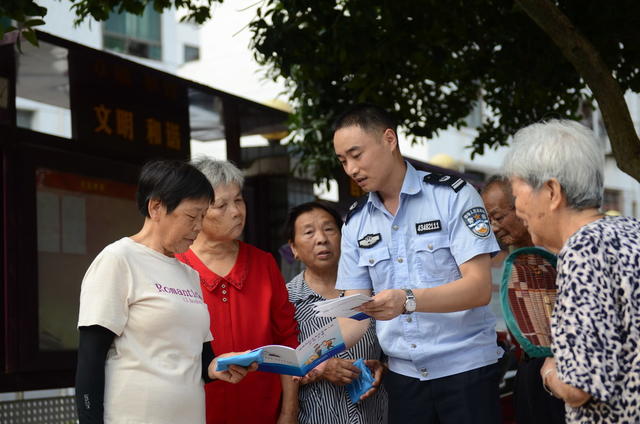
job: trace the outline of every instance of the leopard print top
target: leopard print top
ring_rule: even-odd
[[[573,408],[566,406],[566,423],[613,423],[617,424],[640,423],[640,221],[626,217],[606,217],[584,226],[568,239],[558,256],[558,292],[552,322],[553,352],[561,380],[592,395],[592,400],[581,407]]]

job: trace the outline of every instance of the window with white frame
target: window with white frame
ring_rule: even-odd
[[[161,23],[161,14],[156,11],[151,4],[148,4],[143,14],[139,16],[124,12],[112,14],[104,24],[103,29],[103,44],[105,49],[140,57],[148,58],[156,60],[162,60]]]
[[[195,61],[199,60],[200,56],[200,52],[199,47],[195,46],[188,45],[184,45],[184,63],[188,62]]]

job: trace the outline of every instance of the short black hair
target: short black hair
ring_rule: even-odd
[[[338,228],[341,228],[343,223],[342,218],[336,210],[330,206],[321,202],[315,201],[314,201],[301,204],[294,207],[289,211],[287,219],[284,226],[283,232],[286,239],[291,242],[295,239],[295,223],[299,216],[307,212],[317,209],[323,210],[329,214],[334,220]]]
[[[183,199],[208,199],[213,202],[214,192],[207,178],[195,167],[185,162],[177,160],[154,160],[144,164],[140,173],[136,195],[136,200],[139,211],[146,217],[150,217],[148,209],[148,204],[151,199],[158,199],[166,208],[167,213],[172,213]]]
[[[397,124],[393,117],[384,109],[376,105],[368,103],[361,103],[353,106],[341,113],[335,121],[332,128],[333,135],[339,130],[346,127],[357,126],[366,131],[383,131],[388,128],[393,130],[397,134],[396,128]]]

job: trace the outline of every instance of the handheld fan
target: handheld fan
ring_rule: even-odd
[[[551,336],[550,321],[556,298],[556,257],[548,251],[534,247],[526,247],[514,251],[506,258],[500,290],[501,302],[505,320],[508,328],[528,355],[532,357],[540,357],[551,356]]]

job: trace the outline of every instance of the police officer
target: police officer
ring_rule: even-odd
[[[490,254],[499,251],[481,199],[474,188],[458,177],[422,172],[405,162],[400,154],[394,122],[384,110],[372,105],[357,105],[341,115],[335,123],[333,141],[336,154],[345,171],[368,195],[352,207],[342,231],[342,250],[336,288],[346,290],[346,295],[361,293],[376,296],[359,309],[378,320],[376,324],[379,341],[388,358],[389,371],[383,381],[389,394],[389,423],[500,423],[498,388],[499,372],[496,362],[504,352],[496,345],[495,318],[487,306],[491,297]],[[340,319],[343,336],[349,346],[361,337],[369,321]]]

